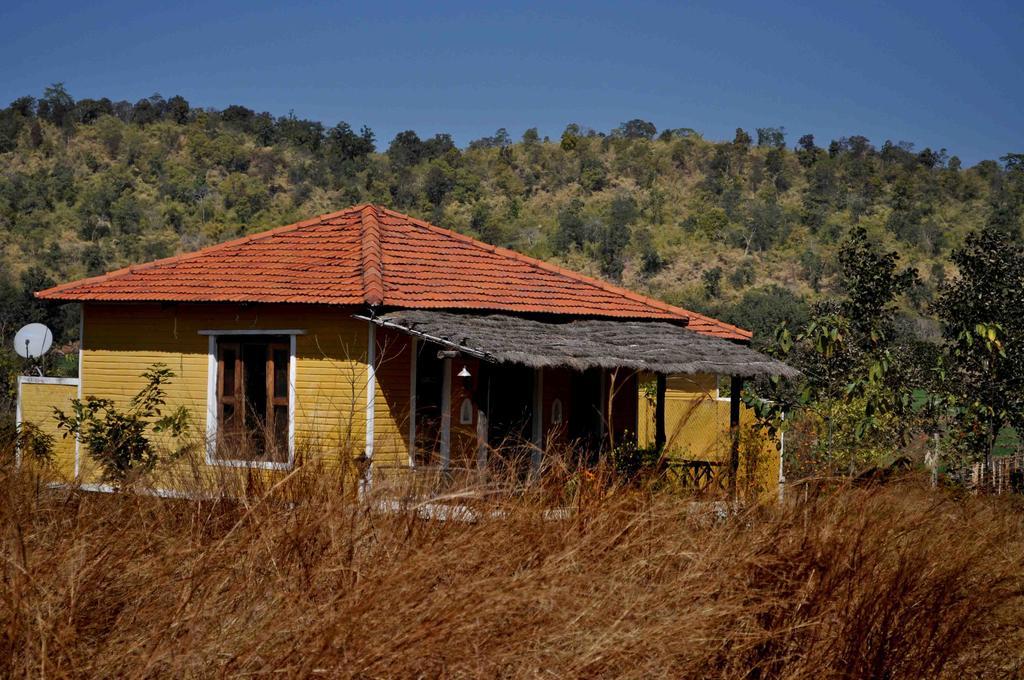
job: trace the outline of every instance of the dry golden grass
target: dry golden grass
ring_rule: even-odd
[[[411,508],[383,513],[374,502],[358,501],[347,478],[306,465],[267,490],[256,483],[244,499],[195,501],[41,488],[29,472],[0,471],[0,525],[3,529],[0,599],[0,672],[5,676],[71,677],[201,677],[248,675],[358,677],[844,677],[1009,677],[1021,673],[1024,614],[1024,517],[1012,500],[959,497],[926,489],[914,480],[872,489],[827,488],[787,502],[743,510],[723,520],[711,508],[668,495],[625,489],[579,494],[566,517],[551,519],[550,501],[539,495],[495,501],[503,517],[479,515],[477,522],[426,520]]]

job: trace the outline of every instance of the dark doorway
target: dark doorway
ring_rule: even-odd
[[[416,411],[415,434],[416,465],[421,466],[441,465],[440,448],[443,383],[445,361],[438,357],[440,346],[426,342],[418,342],[417,347],[416,370]]]
[[[572,374],[570,398],[571,411],[568,421],[567,434],[569,441],[580,449],[596,456],[602,446],[604,429],[602,401],[602,381],[600,369],[590,369],[583,372],[577,372]]]
[[[489,418],[488,441],[496,456],[512,467],[519,469],[525,474],[532,454],[533,395],[535,371],[524,366],[512,364],[493,364],[488,366],[489,390],[488,414]]]

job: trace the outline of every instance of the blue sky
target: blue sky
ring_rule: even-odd
[[[862,133],[878,145],[890,138],[948,150],[968,163],[1024,150],[1024,2],[679,2],[579,3],[385,2],[338,3],[184,2],[148,7],[143,2],[5,2],[0,7],[0,102],[40,92],[48,83],[63,81],[73,96],[136,100],[152,94],[183,94],[193,105],[221,107],[235,103],[274,113],[372,127],[383,145],[404,128],[426,135],[449,131],[461,145],[504,126],[516,138],[529,126],[555,138],[570,121],[605,131],[635,116],[653,121],[659,127],[692,127],[712,139],[731,138],[735,127],[786,126],[789,144],[808,131],[823,145],[835,137]]]

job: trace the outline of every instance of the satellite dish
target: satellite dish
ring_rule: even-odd
[[[14,340],[14,348],[18,355],[27,359],[37,359],[43,356],[52,346],[53,335],[49,328],[43,324],[37,323],[30,323],[21,328],[16,334]]]

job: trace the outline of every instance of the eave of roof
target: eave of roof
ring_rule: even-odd
[[[664,321],[640,320],[585,319],[550,322],[504,314],[471,314],[425,310],[404,310],[375,317],[361,316],[357,318],[412,335],[493,363],[516,363],[532,368],[566,367],[576,370],[620,368],[670,374],[690,374],[707,373],[750,377],[768,375],[795,377],[800,373],[784,363],[755,351],[745,345],[695,332]]]

